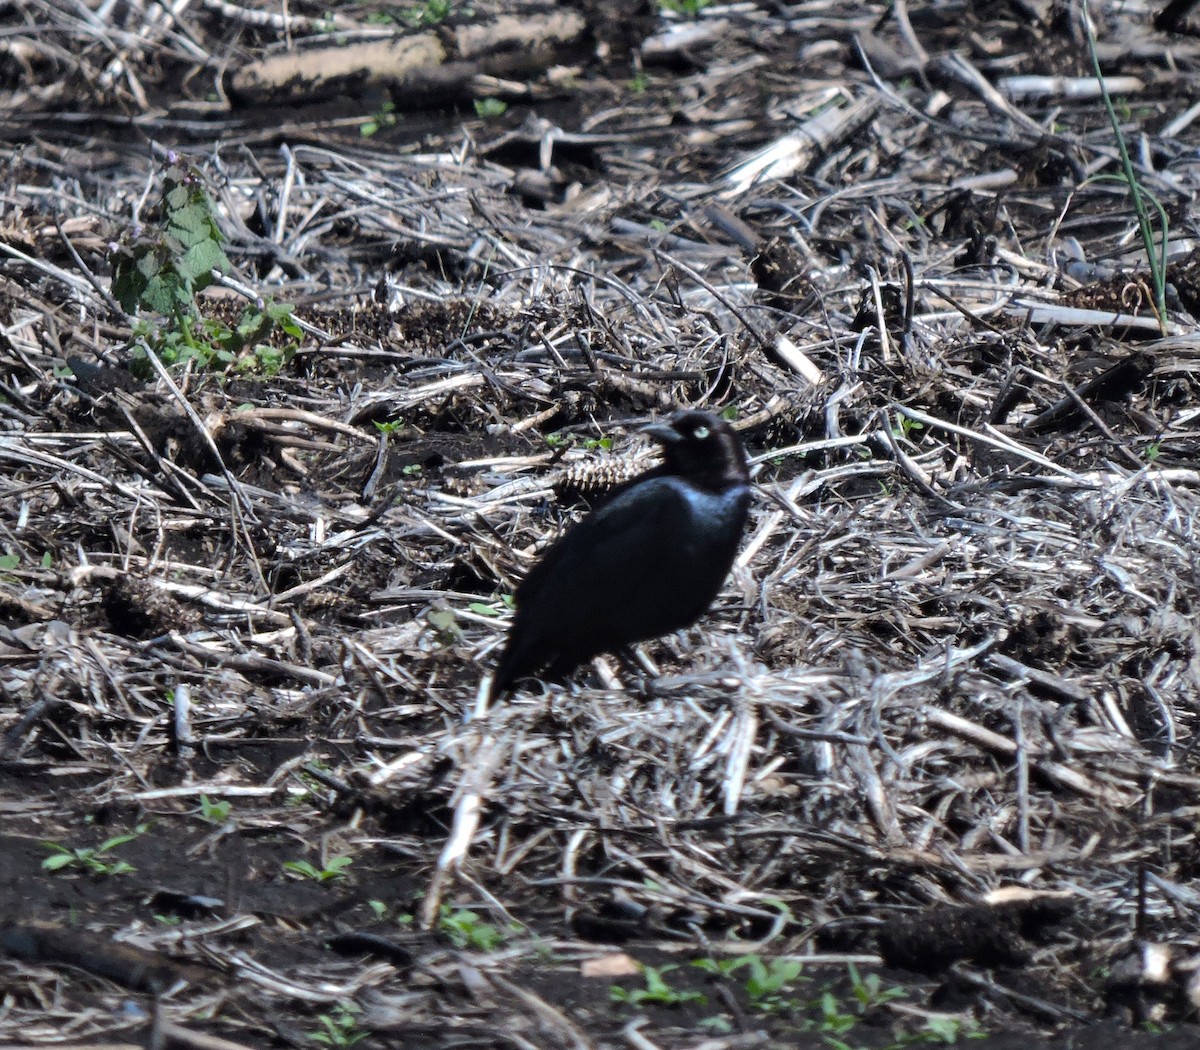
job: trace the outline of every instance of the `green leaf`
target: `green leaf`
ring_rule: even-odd
[[[170,211],[175,212],[184,209],[188,204],[190,196],[188,187],[181,184],[186,176],[177,168],[171,168],[165,173],[164,180],[169,184],[173,184],[164,194],[164,202]]]
[[[162,262],[154,252],[148,251],[136,259],[136,271],[141,275],[148,280],[152,279],[158,275],[162,269]]]
[[[962,1022],[955,1018],[941,1017],[943,1018],[929,1018],[924,1025],[925,1031],[944,1042],[950,1044],[955,1043],[962,1027]]]
[[[169,225],[169,233],[178,239],[182,247],[187,249],[205,241],[213,240],[214,229],[208,208],[199,201],[194,200],[185,206],[171,211]]]
[[[433,608],[426,614],[426,619],[430,626],[441,633],[458,635],[459,629],[454,611],[448,608]]]
[[[229,262],[219,244],[208,237],[199,241],[189,248],[179,261],[179,270],[184,277],[191,280],[198,291],[206,287],[212,281],[211,270],[226,272],[229,268]]]
[[[157,274],[148,280],[140,298],[145,306],[159,314],[170,315],[180,306],[190,302],[190,297],[181,286],[177,275],[170,273],[159,276]]]

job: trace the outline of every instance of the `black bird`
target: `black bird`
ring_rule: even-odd
[[[626,484],[550,546],[515,591],[516,614],[489,691],[494,699],[519,680],[548,668],[547,678],[560,678],[597,655],[694,624],[716,597],[732,565],[746,520],[751,497],[748,463],[739,438],[726,422],[706,412],[686,409],[642,430],[662,445],[664,463]]]

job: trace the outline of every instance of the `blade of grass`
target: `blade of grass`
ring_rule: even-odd
[[[1159,255],[1155,254],[1153,231],[1143,189],[1138,181],[1123,133],[1100,66],[1090,10],[1089,0],[1082,0],[1082,13],[1092,66],[1099,85],[1102,99],[1117,142],[1124,177],[1129,189],[1137,218],[1140,235],[1146,252],[1155,294],[1155,307],[1161,329],[1166,335],[1167,323],[1165,297],[1167,237],[1167,216],[1160,202],[1154,201],[1160,217],[1162,235]]]

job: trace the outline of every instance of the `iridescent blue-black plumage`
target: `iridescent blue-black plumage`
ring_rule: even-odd
[[[705,412],[686,410],[644,430],[663,446],[663,464],[625,485],[549,547],[516,590],[516,614],[490,689],[495,698],[520,679],[546,671],[549,678],[561,677],[597,655],[686,627],[697,621],[718,594],[736,555],[750,505],[749,467],[739,438],[725,421]]]

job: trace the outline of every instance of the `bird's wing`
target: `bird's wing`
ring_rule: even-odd
[[[700,540],[690,503],[677,479],[660,478],[635,487],[593,513],[550,548],[517,592],[519,639],[514,633],[514,642],[523,652],[555,654],[580,662],[598,653],[674,630],[693,621],[709,603],[728,569],[728,564],[709,565],[706,557],[696,557]]]
[[[654,565],[665,548],[669,551],[679,534],[687,530],[689,510],[686,499],[670,478],[657,478],[644,481],[604,504],[562,535],[543,555],[516,589],[518,605],[540,604],[548,590],[587,592],[587,587],[604,585],[623,591],[629,576]]]
[[[748,489],[734,489],[724,494],[701,493],[684,480],[669,476],[641,479],[570,529],[544,553],[516,591],[517,612],[493,682],[493,696],[515,681],[548,665],[562,673],[600,653],[675,630],[694,622],[713,600],[728,572],[741,531],[749,499]]]

